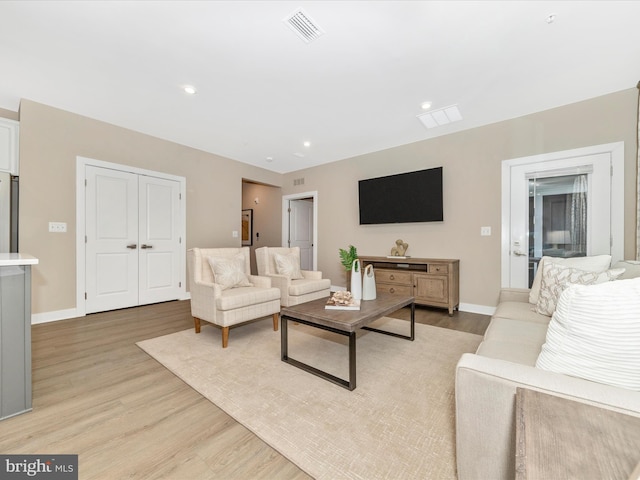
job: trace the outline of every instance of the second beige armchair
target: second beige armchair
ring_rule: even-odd
[[[331,283],[330,279],[323,279],[320,271],[300,270],[300,251],[299,247],[286,248],[282,247],[262,247],[255,250],[258,275],[271,278],[273,287],[279,288],[281,293],[281,305],[287,307],[307,302],[321,298],[329,297]]]

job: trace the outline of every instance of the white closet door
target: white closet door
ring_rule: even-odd
[[[147,304],[180,298],[179,270],[180,264],[180,230],[179,217],[180,187],[179,182],[147,176],[139,176],[139,240],[140,244],[139,257],[140,278],[139,289],[139,304]]]
[[[130,173],[90,166],[86,166],[86,312],[90,313],[134,306],[138,303],[138,176]]]
[[[180,183],[176,181],[94,166],[86,166],[86,205],[86,297],[85,312],[91,313],[177,299],[181,297],[180,270],[181,260]]]

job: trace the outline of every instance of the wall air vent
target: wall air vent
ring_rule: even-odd
[[[437,110],[417,115],[417,117],[424,125],[428,129],[429,129],[444,125],[457,121],[462,120],[457,104]]]
[[[296,9],[296,10],[282,20],[306,43],[310,43],[325,33],[323,29],[301,8]]]

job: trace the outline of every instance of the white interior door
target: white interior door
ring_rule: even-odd
[[[621,219],[615,211],[623,209],[622,185],[611,186],[619,182],[621,166],[614,163],[611,152],[596,152],[590,154],[576,155],[569,152],[559,152],[561,158],[534,159],[503,166],[503,287],[529,288],[538,260],[542,255],[559,256],[611,254],[614,261],[622,258],[622,230]],[[553,201],[547,202],[549,211],[543,214],[542,207],[544,203],[538,196],[544,195],[544,191],[535,189],[535,185],[546,184],[550,195],[560,193],[553,191],[553,184],[563,183],[555,180],[577,175],[586,175],[586,248],[575,252],[568,246],[560,248],[558,244],[570,244],[571,240],[566,230],[549,231],[543,222],[554,222]]]
[[[180,235],[180,182],[99,167],[86,166],[86,246],[86,312],[90,313],[176,299],[180,297],[181,240]]]
[[[139,176],[139,234],[138,238],[140,243],[139,258],[139,304],[153,303],[178,298],[180,294],[179,274],[181,241],[180,236],[179,213],[180,187],[178,182],[146,176]]]
[[[90,313],[134,306],[138,303],[138,176],[131,173],[86,166],[86,219],[85,223],[86,239],[86,312]]]
[[[297,199],[290,201],[289,211],[290,243],[290,247],[300,247],[301,270],[313,270],[313,207],[313,199]]]

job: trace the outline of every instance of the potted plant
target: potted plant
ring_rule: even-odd
[[[340,262],[345,268],[347,279],[347,289],[349,289],[350,283],[351,272],[354,260],[358,258],[357,250],[355,246],[349,245],[348,249],[339,249]]]

